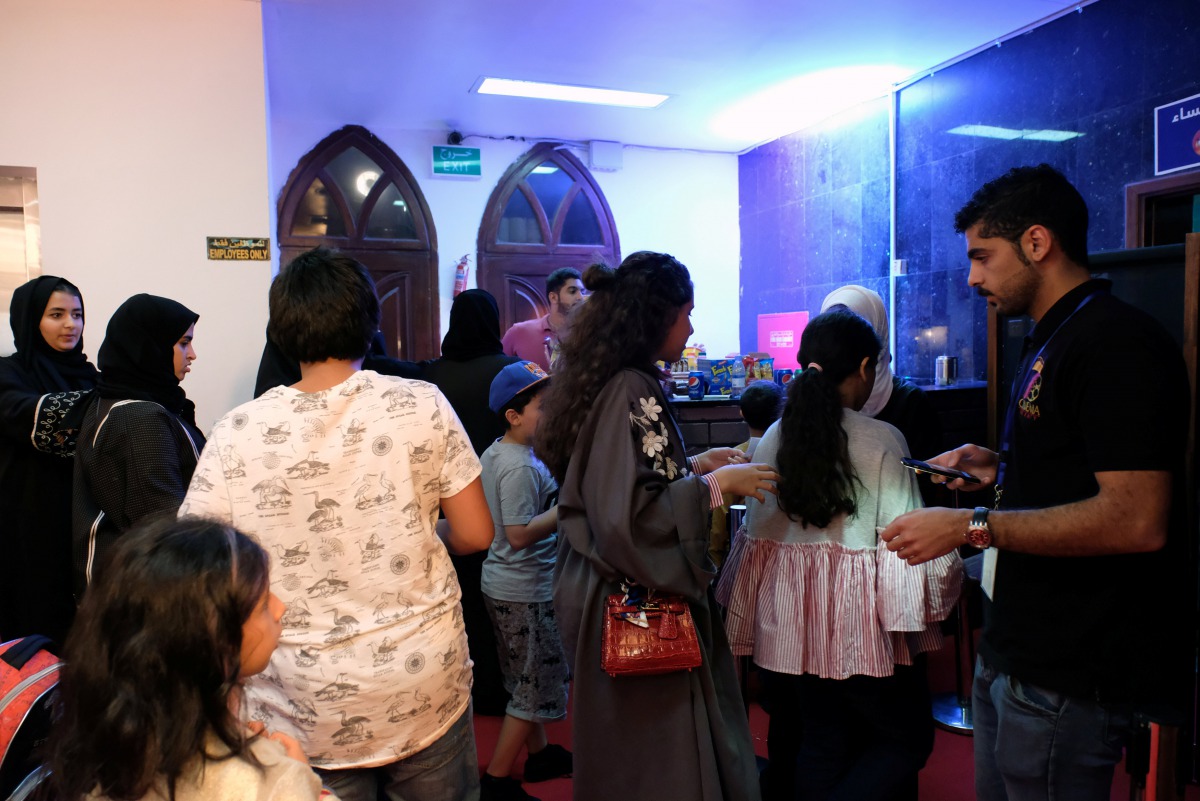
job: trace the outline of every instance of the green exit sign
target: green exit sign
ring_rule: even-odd
[[[480,149],[446,145],[444,146],[434,146],[432,150],[433,166],[433,175],[442,175],[479,177],[481,172]]]

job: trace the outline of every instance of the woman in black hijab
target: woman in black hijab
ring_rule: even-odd
[[[49,636],[61,646],[74,615],[70,562],[71,522],[70,511],[73,439],[65,433],[62,418],[96,385],[97,371],[83,352],[84,306],[79,290],[67,280],[54,276],[41,276],[15,289],[10,307],[10,320],[17,352],[0,360],[0,522],[0,548],[5,556],[0,561],[0,642],[37,633]]]
[[[101,374],[95,398],[85,414],[76,449],[73,525],[77,593],[81,594],[97,568],[103,568],[103,555],[117,537],[146,516],[173,513],[182,502],[205,441],[195,422],[195,408],[180,385],[196,355],[191,343],[198,315],[174,300],[141,293],[126,300],[111,317],[98,357]]]
[[[520,360],[502,352],[497,303],[491,294],[481,289],[470,289],[456,296],[451,307],[449,329],[442,342],[441,358],[422,363],[424,379],[436,385],[448,399],[466,430],[476,454],[480,454],[505,432],[499,417],[487,406],[491,381],[504,366]],[[478,714],[503,716],[508,702],[496,649],[495,633],[484,603],[480,586],[482,565],[487,555],[486,551],[464,556],[450,555],[460,581],[464,621],[476,670],[472,692],[474,711]]]
[[[504,434],[504,428],[498,417],[488,406],[488,392],[495,375],[506,365],[520,359],[503,353],[499,328],[498,304],[490,293],[481,289],[471,289],[461,293],[454,299],[450,314],[449,329],[442,342],[441,358],[422,363],[424,380],[434,383],[449,400],[467,432],[478,456],[496,439]]]

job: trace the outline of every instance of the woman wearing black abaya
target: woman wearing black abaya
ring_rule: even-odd
[[[762,499],[779,477],[768,465],[744,463],[745,455],[733,448],[715,448],[689,458],[655,362],[677,362],[692,333],[693,287],[687,268],[667,253],[640,252],[629,255],[615,271],[597,263],[583,272],[590,299],[573,315],[572,330],[562,342],[562,359],[549,388],[541,397],[543,423],[536,434],[535,451],[559,483],[558,551],[554,580],[554,609],[573,678],[574,801],[656,801],[667,798],[694,801],[758,801],[760,795],[749,726],[738,688],[734,663],[710,585],[716,570],[708,556],[710,514],[725,492]],[[606,599],[630,584],[686,597],[702,653],[698,668],[658,675],[612,677],[602,669],[601,646]]]
[[[141,293],[126,300],[111,317],[98,357],[101,374],[95,398],[86,411],[76,448],[73,523],[76,591],[79,595],[98,569],[102,569],[105,553],[119,535],[147,516],[174,512],[182,502],[205,441],[195,422],[195,408],[180,385],[196,355],[191,343],[198,315],[176,301]]]
[[[76,609],[71,594],[70,540],[71,452],[74,443],[58,440],[60,413],[96,385],[97,371],[83,352],[84,307],[79,290],[67,280],[53,276],[41,276],[15,289],[10,308],[10,320],[17,352],[0,360],[0,529],[0,548],[5,555],[0,561],[0,642],[36,633],[52,637],[61,646]]]
[[[503,366],[519,360],[502,352],[497,303],[493,296],[483,289],[471,289],[456,295],[451,309],[449,329],[442,343],[441,358],[422,363],[423,379],[438,386],[458,415],[478,456],[505,432],[499,417],[487,406],[490,383]],[[480,587],[482,565],[487,555],[486,551],[464,556],[450,555],[460,582],[465,625],[475,666],[472,694],[476,714],[503,716],[508,702],[508,694],[504,689],[493,626],[487,613]]]
[[[449,328],[442,342],[441,358],[422,363],[423,379],[437,385],[450,402],[464,426],[478,456],[505,432],[499,417],[487,406],[490,385],[496,374],[506,365],[518,361],[517,357],[505,355],[502,350],[497,303],[491,294],[481,289],[469,289],[456,296],[451,309]]]

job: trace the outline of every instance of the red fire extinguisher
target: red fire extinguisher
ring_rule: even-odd
[[[469,270],[468,264],[469,254],[465,254],[458,262],[456,266],[453,292],[453,296],[457,296],[467,288],[467,278]]]

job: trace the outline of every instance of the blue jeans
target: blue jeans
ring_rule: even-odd
[[[1131,724],[1129,715],[1111,711],[1096,701],[1068,696],[1018,680],[987,665],[981,657],[977,660],[972,702],[976,796],[983,801],[1109,801],[1114,768],[1121,759]]]
[[[336,770],[316,770],[324,785],[333,791],[341,801],[379,801],[385,797],[389,801],[479,801],[479,771],[470,707],[444,735],[424,750],[393,763],[371,768]]]

